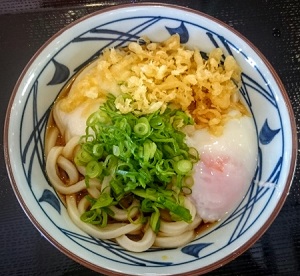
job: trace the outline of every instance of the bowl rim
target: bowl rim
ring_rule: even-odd
[[[130,8],[148,7],[162,7],[171,8],[191,13],[210,20],[220,25],[237,36],[243,41],[258,55],[270,72],[274,79],[282,95],[290,119],[290,123],[292,143],[291,149],[292,149],[290,158],[291,164],[283,192],[279,200],[271,214],[260,229],[248,240],[244,244],[228,255],[218,261],[204,267],[180,274],[181,275],[197,275],[209,272],[223,266],[238,257],[253,245],[267,230],[276,218],[288,196],[293,179],[296,167],[298,146],[296,126],[295,118],[288,94],[280,78],[271,64],[255,45],[235,29],[224,22],[216,18],[201,11],[179,5],[154,2],[146,2],[142,3],[122,4],[103,8],[85,15],[82,17],[65,26],[45,41],[30,59],[22,71],[12,91],[9,101],[5,116],[3,137],[4,157],[9,179],[13,190],[22,208],[29,219],[35,227],[53,246],[73,260],[90,269],[95,271],[111,275],[125,275],[124,273],[113,271],[94,264],[78,256],[53,239],[50,235],[35,218],[28,207],[21,194],[16,183],[12,168],[12,161],[10,158],[8,143],[8,136],[12,107],[21,83],[28,70],[35,60],[46,47],[54,40],[66,31],[76,25],[92,17],[115,10]]]

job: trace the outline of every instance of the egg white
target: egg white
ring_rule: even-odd
[[[198,213],[202,219],[208,222],[213,222],[224,218],[237,207],[244,197],[252,181],[257,165],[257,156],[258,152],[257,139],[254,123],[251,117],[244,116],[240,118],[231,119],[225,126],[224,133],[219,137],[213,136],[206,130],[201,130],[187,131],[187,137],[186,141],[189,146],[196,148],[200,155],[200,161],[194,167],[194,185],[193,183],[191,198],[196,206]]]
[[[98,110],[100,105],[104,102],[103,98],[99,98],[92,100],[86,101],[77,106],[75,109],[70,112],[63,111],[60,107],[60,101],[55,105],[53,109],[53,116],[60,132],[64,137],[67,143],[72,137],[77,136],[81,136],[85,134],[87,120],[90,115]]]

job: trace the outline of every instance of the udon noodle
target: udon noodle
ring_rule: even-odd
[[[141,212],[142,197],[126,191],[121,199],[113,199],[114,203],[103,208],[106,213],[101,224],[85,222],[82,217],[91,210],[93,205],[104,193],[112,197],[114,193],[111,184],[114,176],[107,174],[95,177],[87,177],[87,166],[74,162],[84,144],[89,138],[81,139],[86,133],[86,120],[105,103],[110,92],[114,95],[114,103],[118,114],[132,114],[138,119],[142,116],[153,116],[150,114],[164,114],[168,108],[181,111],[191,118],[196,128],[205,128],[215,135],[221,135],[224,125],[231,117],[232,109],[236,117],[245,114],[246,110],[237,97],[240,78],[240,69],[232,57],[223,58],[222,50],[217,49],[205,57],[201,56],[199,50],[186,50],[179,42],[179,36],[175,35],[161,43],[153,43],[144,39],[143,43],[130,43],[128,47],[120,49],[106,49],[99,59],[80,73],[75,80],[57,100],[50,116],[46,138],[46,171],[53,188],[57,191],[66,206],[70,218],[81,230],[96,238],[113,240],[128,251],[142,252],[152,247],[172,248],[183,246],[195,238],[196,230],[202,222],[193,202],[188,195],[193,191],[193,168],[184,175],[184,184],[178,190],[173,184],[174,180],[164,184],[165,188],[176,194],[175,201],[178,205],[189,213],[189,219],[176,218],[172,210],[164,207],[163,203],[158,204],[158,218],[146,212]],[[159,229],[151,227],[155,219],[159,221],[155,224]],[[83,120],[84,126],[79,125]],[[118,149],[119,144],[113,147]]]

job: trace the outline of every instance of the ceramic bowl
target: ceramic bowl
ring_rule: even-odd
[[[181,7],[162,4],[133,4],[104,9],[84,17],[64,28],[47,41],[35,54],[23,71],[13,91],[6,115],[5,130],[5,154],[8,171],[13,189],[26,214],[39,231],[55,246],[66,255],[91,269],[105,274],[122,275],[198,275],[215,269],[231,261],[250,247],[268,228],[280,210],[288,194],[294,172],[297,146],[294,118],[286,91],[274,70],[263,56],[247,39],[225,24],[200,12]],[[48,181],[45,173],[44,142],[46,124],[52,105],[62,88],[75,73],[107,47],[120,47],[145,35],[154,41],[161,41],[178,32],[182,43],[190,47],[197,47],[206,53],[217,47],[221,47],[226,55],[233,55],[243,70],[241,93],[253,116],[257,133],[258,151],[258,166],[247,194],[236,210],[226,218],[204,231],[192,242],[182,248],[172,249],[152,249],[142,253],[131,253],[121,248],[114,242],[92,238],[76,227],[70,220],[64,206]]]

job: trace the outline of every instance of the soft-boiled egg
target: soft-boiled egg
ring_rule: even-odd
[[[258,152],[257,139],[254,123],[252,117],[242,116],[244,117],[231,119],[226,123],[223,134],[219,137],[213,136],[206,130],[196,130],[187,132],[187,144],[197,149],[200,155],[200,160],[194,167],[194,185],[193,183],[191,198],[196,206],[198,213],[203,220],[209,222],[213,222],[222,219],[236,208],[245,196],[253,178],[257,165],[257,156]]]

